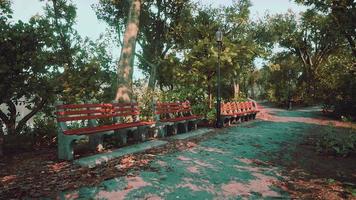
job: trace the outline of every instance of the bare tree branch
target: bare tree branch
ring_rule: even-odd
[[[9,123],[10,120],[8,118],[5,113],[1,110],[0,111],[0,118],[5,124]]]
[[[17,132],[21,131],[23,127],[27,122],[28,120],[34,116],[37,112],[43,108],[43,107],[47,102],[47,98],[43,98],[39,104],[34,108],[33,108],[31,112],[29,113],[19,121],[17,126],[16,127],[16,132]]]
[[[142,61],[151,67],[155,67],[157,65],[150,62],[141,55],[135,52],[135,56],[137,56],[140,61]]]

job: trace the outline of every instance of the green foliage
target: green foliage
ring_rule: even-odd
[[[143,51],[138,56],[139,62],[139,66],[145,73],[150,75],[149,83],[149,87],[154,90],[155,83],[158,75],[159,75],[161,68],[165,67],[165,58],[167,54],[184,40],[186,34],[182,30],[186,24],[190,23],[189,19],[190,19],[192,12],[192,6],[190,0],[180,0],[158,1],[148,0],[141,2],[141,10],[139,22],[139,28],[140,32],[138,36],[138,43]],[[103,20],[116,30],[119,37],[118,39],[120,42],[123,31],[128,19],[129,1],[121,1],[101,0],[95,7],[98,18]]]
[[[47,30],[53,51],[53,56],[55,59],[53,69],[57,76],[58,83],[54,85],[58,94],[57,98],[65,103],[71,103],[102,100],[111,100],[113,95],[113,89],[110,87],[115,79],[115,69],[113,66],[113,59],[108,50],[112,41],[103,35],[96,41],[92,41],[87,38],[82,39],[74,28],[76,21],[76,7],[70,0],[53,0],[45,4],[45,16],[38,16],[38,21],[40,21],[48,26]]]
[[[21,134],[13,135],[6,135],[5,138],[6,143],[4,144],[6,152],[13,152],[30,151],[36,149],[56,146],[57,142],[57,135],[56,131],[57,125],[54,118],[49,118],[44,116],[43,113],[38,113],[34,118],[33,127],[25,126],[22,130]]]
[[[287,52],[282,52],[278,54],[271,58],[271,62],[276,63],[264,67],[261,71],[262,76],[260,77],[259,84],[264,88],[264,92],[262,93],[263,97],[268,99],[272,102],[286,104],[289,99],[297,100],[299,96],[303,96],[304,89],[299,88],[303,85],[302,76],[301,78],[302,69],[301,65],[297,58],[294,55]]]
[[[249,0],[235,2],[232,6],[223,8],[216,9],[209,7],[204,8],[187,0],[181,1],[144,1],[141,3],[140,28],[138,43],[142,49],[137,56],[139,60],[139,67],[144,70],[145,74],[149,76],[149,88],[155,89],[154,84],[156,80],[161,89],[169,88],[171,90],[177,88],[181,89],[189,85],[195,85],[200,88],[203,88],[208,97],[215,93],[217,60],[218,54],[217,45],[214,36],[216,31],[220,28],[224,33],[223,51],[221,55],[221,67],[224,88],[230,89],[222,95],[229,99],[233,94],[231,87],[232,82],[241,83],[244,93],[248,93],[248,87],[255,83],[248,76],[254,71],[253,59],[264,54],[264,46],[254,41],[258,35],[254,34],[254,28],[250,25],[249,14],[249,8],[251,4]],[[128,11],[127,7],[128,2],[124,1],[117,1],[101,0],[99,4],[95,6],[98,18],[105,21],[116,30],[119,36],[118,40],[121,40],[122,31],[126,22]]]
[[[350,13],[350,9],[355,6],[348,1],[336,1],[300,0],[303,4],[316,6],[302,13],[300,20],[297,20],[295,14],[291,13],[276,15],[267,15],[264,22],[258,24],[262,37],[260,38],[266,45],[274,44],[282,47],[281,52],[275,53],[269,58],[269,62],[261,71],[261,75],[257,83],[263,88],[262,96],[274,102],[281,104],[286,104],[289,98],[297,103],[310,104],[323,104],[327,107],[334,108],[334,112],[339,116],[343,116],[351,117],[356,115],[355,110],[356,103],[355,92],[356,88],[355,83],[356,76],[355,69],[355,60],[352,49],[345,48],[350,42],[352,43],[356,34],[349,30],[351,25],[348,22],[353,15]],[[339,18],[341,14],[346,21],[341,23]],[[340,14],[339,9],[344,9],[346,13]],[[344,35],[354,35],[350,38]],[[348,29],[342,32],[343,29]]]
[[[339,0],[335,1],[315,0],[296,0],[296,2],[309,6],[312,6],[310,10],[321,12],[331,17],[332,22],[331,20],[330,24],[334,27],[333,31],[339,35],[339,37],[343,37],[347,41],[348,47],[348,51],[351,51],[354,57],[356,57],[356,47],[355,43],[356,37],[356,27],[355,22],[356,14],[355,9],[356,11],[356,3],[352,0]]]
[[[210,109],[206,114],[206,118],[210,124],[213,124],[216,120],[216,109],[214,108]]]
[[[24,140],[24,146],[34,146],[38,144],[51,144],[55,130],[54,119],[52,115],[56,101],[61,100],[65,103],[74,103],[94,101],[104,102],[111,101],[113,96],[112,83],[116,79],[113,67],[113,57],[107,52],[111,42],[108,36],[102,36],[97,42],[81,38],[73,27],[76,20],[76,8],[69,0],[55,0],[46,2],[44,15],[35,15],[27,22],[12,20],[12,14],[10,1],[0,1],[0,78],[0,103],[2,107],[0,111],[0,122],[6,126],[5,134],[1,130],[0,137],[0,151],[3,140],[7,146]],[[25,106],[30,112],[21,118],[17,110],[20,105]],[[27,121],[35,116],[34,127],[27,127]],[[5,140],[1,138],[6,135]]]
[[[0,104],[7,105],[7,111],[0,109],[0,118],[7,128],[8,134],[20,133],[25,126],[26,122],[47,103],[54,100],[53,95],[55,91],[53,87],[55,84],[55,74],[49,71],[51,63],[53,64],[50,51],[47,47],[51,45],[48,39],[48,35],[44,31],[47,27],[37,21],[33,18],[27,23],[20,21],[10,23],[12,17],[9,8],[5,7],[6,17],[1,17],[0,26],[1,31],[0,38]],[[28,109],[32,111],[27,115],[16,123],[17,114],[16,105],[20,104],[25,104]]]
[[[240,96],[239,97],[233,98],[232,101],[237,102],[244,102],[249,100],[245,97],[241,96]]]
[[[186,86],[188,87],[183,87],[177,88],[173,90],[162,92],[160,95],[159,101],[165,102],[180,101],[184,101],[188,100],[191,104],[192,108],[194,114],[205,116],[209,110],[208,106],[208,102],[206,101],[206,97],[203,89],[193,86]]]
[[[34,118],[34,127],[28,130],[30,131],[25,134],[30,134],[33,139],[33,145],[36,147],[51,146],[56,145],[57,140],[56,139],[57,135],[56,128],[57,130],[57,125],[56,120],[52,117],[47,117],[41,113]]]
[[[356,152],[356,131],[352,129],[350,129],[346,131],[339,131],[330,126],[321,130],[320,134],[320,138],[319,136],[317,143],[316,141],[316,148],[318,152],[340,156],[347,156],[351,154],[355,154]]]
[[[150,88],[144,86],[143,80],[139,80],[134,82],[134,86],[133,89],[137,103],[139,104],[140,110],[141,111],[140,116],[142,120],[150,120],[150,121],[154,119],[154,101],[158,99],[159,99],[160,93],[156,91],[154,91]]]
[[[193,19],[192,25],[187,25],[187,30],[195,40],[187,40],[184,44],[190,51],[185,51],[183,63],[177,70],[175,75],[176,79],[175,84],[182,85],[193,84],[204,89],[208,97],[215,93],[216,79],[216,71],[219,51],[218,46],[215,40],[215,32],[220,28],[224,34],[222,48],[220,56],[223,92],[224,91],[223,95],[226,99],[230,99],[234,95],[231,89],[233,83],[240,84],[243,91],[247,96],[248,88],[255,83],[249,77],[253,75],[254,67],[253,62],[256,57],[263,55],[264,51],[260,44],[256,43],[254,38],[253,29],[249,24],[249,13],[250,1],[239,1],[229,7],[218,9],[207,8],[201,9]]]

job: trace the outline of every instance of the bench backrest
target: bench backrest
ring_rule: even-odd
[[[233,107],[232,107],[234,111],[234,113],[241,113],[242,112],[240,102],[234,102],[232,103]]]
[[[246,101],[248,102],[232,102],[222,103],[221,106],[221,113],[224,114],[228,115],[229,114],[244,113],[242,112],[257,110],[257,104],[251,101]]]
[[[139,108],[137,103],[103,103],[101,104],[78,104],[58,105],[56,114],[57,116],[57,121],[60,122],[76,121],[89,120],[108,118],[123,117],[132,117],[133,121],[138,121],[140,112]]]
[[[252,101],[251,102],[253,109],[254,110],[258,110],[258,104],[256,102]]]
[[[244,102],[245,107],[246,111],[251,111],[252,110],[252,106],[251,102],[247,101],[248,102]]]
[[[236,114],[237,111],[238,113],[236,103],[234,102],[228,102],[226,103],[222,103],[221,106],[221,112],[223,115]]]
[[[229,114],[231,112],[230,103],[231,102],[226,102],[228,103],[221,103],[221,108],[220,106],[221,112],[221,114]]]
[[[192,115],[192,110],[191,105],[189,101],[184,101],[186,102],[157,102],[155,105],[155,115],[157,116],[156,119],[160,119],[171,118],[181,117],[189,115]]]

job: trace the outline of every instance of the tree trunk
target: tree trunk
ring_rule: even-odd
[[[139,29],[139,20],[141,5],[141,0],[131,0],[130,12],[129,13],[128,20],[126,28],[124,35],[122,48],[119,62],[117,68],[117,79],[118,86],[116,95],[115,100],[122,102],[130,102],[132,99],[132,88],[133,68],[135,55],[135,51],[136,41]]]
[[[251,85],[251,98],[254,99],[255,99],[255,87],[254,89],[255,85],[254,83],[252,84]]]
[[[213,101],[212,103],[213,100],[211,88],[210,84],[208,87],[208,91],[209,105],[209,109],[213,108],[212,107]]]
[[[348,42],[352,52],[353,56],[356,57],[356,46],[355,42],[350,34],[347,33],[347,31],[344,31],[345,38],[346,38]]]
[[[238,82],[234,79],[233,81],[234,93],[234,98],[235,100],[239,98],[240,87]]]
[[[6,103],[8,107],[8,111],[11,112],[7,115],[9,115],[9,118],[5,123],[8,135],[16,135],[16,115],[17,113],[15,104],[11,101],[10,101]]]
[[[156,79],[157,67],[156,65],[152,65],[151,67],[149,80],[148,87],[151,91],[154,91],[155,89],[156,83]]]
[[[244,94],[244,96],[245,94],[247,98],[248,96],[248,90],[246,84],[247,86],[246,82],[246,78],[244,77],[243,77],[239,80],[241,80],[241,84],[240,87],[241,85],[240,90],[242,87],[242,90],[241,90]]]
[[[3,124],[1,120],[0,121],[0,157],[3,157],[4,156],[3,147],[4,143],[4,139]]]
[[[151,70],[150,68],[150,75],[148,84],[148,88],[152,91],[154,91],[156,86],[156,79],[157,69],[159,64],[154,64],[139,54],[135,53],[135,56],[137,56],[141,63],[145,63],[146,65],[150,66]]]

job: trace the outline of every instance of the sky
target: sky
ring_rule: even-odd
[[[88,37],[95,41],[98,38],[100,34],[104,33],[107,27],[106,23],[97,19],[94,11],[91,7],[91,5],[96,4],[99,0],[73,0],[73,2],[77,7],[77,22],[75,28],[79,33],[83,37]],[[257,19],[262,18],[267,11],[272,14],[281,13],[286,13],[289,9],[296,13],[306,10],[306,8],[302,6],[298,5],[292,1],[288,0],[251,0],[252,4],[251,11],[251,19]],[[11,0],[12,2],[13,16],[13,20],[19,20],[28,21],[30,17],[34,15],[43,13],[43,7],[45,3],[38,0]],[[196,0],[194,1],[199,2],[204,5],[211,5],[215,7],[224,6],[228,6],[232,4],[234,0]],[[139,78],[143,76],[139,70],[135,70],[134,74],[134,78]],[[263,65],[263,60],[256,60],[255,64],[259,66]],[[118,49],[113,49],[113,55],[119,55],[120,53]]]

